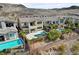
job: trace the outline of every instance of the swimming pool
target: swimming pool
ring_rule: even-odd
[[[64,30],[62,29],[56,29],[57,31],[62,32]]]
[[[17,47],[23,45],[23,40],[19,38],[19,39],[14,40],[1,43],[0,44],[0,51],[5,50],[3,49],[8,49]]]
[[[41,37],[46,35],[48,33],[44,32],[41,32],[35,35],[37,37]]]
[[[42,31],[38,31],[34,33],[27,34],[26,36],[28,40],[31,40],[39,38],[44,36],[48,34],[43,30]]]

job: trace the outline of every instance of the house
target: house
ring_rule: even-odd
[[[43,28],[43,21],[40,17],[32,16],[28,16],[26,17],[22,17],[18,18],[20,19],[22,29],[26,31],[28,33],[30,33],[44,29]],[[24,14],[24,16],[25,16],[25,15]]]
[[[37,15],[31,14],[27,14],[25,15],[21,15],[19,18],[21,23],[20,23],[23,30],[24,30],[28,33],[30,33],[42,30],[44,29],[44,26],[50,26],[48,25],[53,24],[64,25],[65,23],[65,21],[69,19],[73,21],[73,23],[78,22],[79,22],[78,18],[79,20],[79,17],[75,15],[67,14],[63,15],[65,14],[59,14],[61,15],[58,14],[54,16],[55,15],[48,16],[50,15]]]
[[[63,18],[63,17],[59,19],[59,18],[61,16],[53,16],[39,15],[21,15],[19,18],[22,29],[26,31],[28,33],[30,33],[42,30],[45,29],[42,27],[47,26],[49,26],[51,24],[64,24],[63,20],[61,21],[60,19],[64,19]]]
[[[21,39],[19,38],[18,33],[16,28],[16,24],[17,24],[16,20],[6,17],[0,17],[0,51],[3,51],[1,50],[12,48],[23,45],[23,43]]]

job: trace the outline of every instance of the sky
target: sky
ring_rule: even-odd
[[[38,8],[41,9],[39,8],[46,9],[59,8],[73,6],[71,5],[75,5],[79,6],[79,0],[0,0],[0,3],[7,3],[18,4],[22,4],[29,8]]]
[[[41,9],[39,8],[44,9],[49,9],[56,8],[69,7],[73,5],[78,6],[79,6],[79,3],[26,3],[22,4],[29,8],[37,8]]]

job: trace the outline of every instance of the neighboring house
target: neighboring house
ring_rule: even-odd
[[[22,17],[24,18],[19,18],[20,20],[22,29],[29,33],[30,33],[44,29],[43,28],[43,20],[41,18],[37,17]]]
[[[6,17],[0,17],[0,50],[11,48],[13,48],[17,46],[21,46],[19,45],[23,43],[21,42],[19,36],[18,38],[18,33],[16,27],[16,23],[17,25],[16,20]]]
[[[18,37],[18,35],[16,27],[16,21],[12,19],[10,19],[7,17],[0,17],[0,36],[3,35],[4,38],[3,41],[15,39],[19,38]],[[1,38],[2,37],[0,37],[0,38]]]
[[[53,16],[39,15],[29,15],[25,14],[27,15],[21,15],[19,18],[22,29],[26,31],[28,33],[37,32],[35,31],[43,30],[44,25],[45,26],[50,26],[48,25],[53,24],[64,25],[65,23],[65,21],[69,19],[73,21],[73,23],[78,22],[79,22],[78,18],[79,20],[79,17],[77,16],[68,14],[64,15],[57,15]]]
[[[49,24],[63,24],[63,22],[61,22],[58,16],[48,16],[36,15],[37,16],[33,15],[23,15],[19,18],[22,29],[26,31],[28,33],[30,33],[38,31],[43,30],[43,26],[49,26]]]

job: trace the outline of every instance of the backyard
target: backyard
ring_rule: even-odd
[[[46,31],[46,28],[44,31],[47,33],[45,34],[46,33],[38,34],[34,33],[33,32],[31,37],[30,33],[26,38],[26,32],[24,31],[20,31],[20,34],[24,41],[24,43],[23,48],[21,48],[13,49],[13,52],[12,49],[8,53],[4,51],[4,53],[2,53],[1,51],[1,54],[5,54],[5,53],[8,54],[15,54],[22,55],[20,54],[25,55],[26,54],[27,55],[31,54],[36,55],[34,54],[39,55],[39,54],[44,55],[66,55],[77,54],[75,55],[79,54],[79,45],[78,47],[79,41],[79,32],[78,34],[79,27],[79,23],[74,24],[74,22],[73,24],[70,20],[65,22],[66,24],[65,25],[67,26],[54,24],[49,25],[49,29],[50,27],[49,31]],[[28,43],[32,48],[32,50],[29,46],[30,49],[28,50],[27,51],[26,46]],[[35,36],[36,38],[31,39],[32,37],[33,36],[34,37]],[[29,38],[30,38],[30,40],[26,39]],[[32,35],[34,34],[36,35]]]
[[[44,44],[40,47],[34,50],[33,51],[32,54],[43,54],[43,55],[61,55],[61,54],[64,55],[65,54],[66,55],[76,54],[76,55],[79,54],[79,46],[78,46],[78,43],[79,43],[79,35],[78,32],[77,32],[78,31],[78,28],[79,28],[78,23],[76,25],[69,20],[69,21],[66,21],[66,27],[64,27],[64,29],[62,29],[62,27],[59,30],[58,25],[53,24],[53,25],[50,25],[50,27],[51,29],[48,32],[46,40],[44,41]],[[34,53],[34,51],[38,51],[36,53]],[[77,29],[77,31],[75,31]],[[75,47],[77,47],[75,48]],[[46,41],[47,40],[47,41]]]

